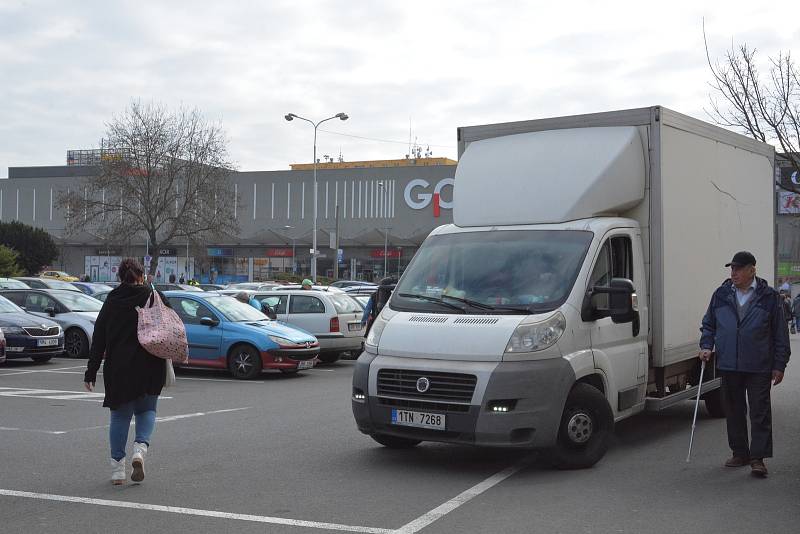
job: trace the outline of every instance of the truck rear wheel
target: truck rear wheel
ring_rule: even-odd
[[[718,388],[702,396],[705,404],[706,409],[710,416],[714,418],[722,418],[726,416],[723,398],[722,389]]]
[[[422,442],[421,440],[417,440],[382,434],[374,434],[370,436],[380,444],[393,449],[405,449],[412,448]]]
[[[578,469],[591,467],[601,459],[607,451],[609,439],[614,424],[612,411],[604,395],[596,388],[587,384],[578,383],[572,389],[567,398],[559,427],[556,446],[548,452],[551,465],[559,469]]]

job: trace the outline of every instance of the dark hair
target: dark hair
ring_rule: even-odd
[[[144,274],[143,266],[134,258],[124,258],[121,262],[118,269],[118,277],[121,282],[129,284],[136,284]]]

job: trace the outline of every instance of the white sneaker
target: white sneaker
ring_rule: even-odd
[[[142,443],[134,442],[133,446],[132,465],[133,470],[132,471],[131,480],[135,482],[140,482],[145,478],[144,463],[144,456],[146,455],[148,448],[146,444]]]
[[[126,479],[126,463],[124,458],[118,461],[112,458],[110,460],[112,467],[112,471],[111,480],[112,484],[117,485],[125,484],[124,483]]]

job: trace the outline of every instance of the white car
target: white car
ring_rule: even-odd
[[[361,351],[364,333],[361,323],[363,309],[355,300],[343,292],[337,291],[290,289],[276,289],[270,291],[253,293],[254,297],[264,305],[272,307],[276,314],[278,320],[307,331],[315,336],[320,341],[320,361],[327,363],[335,362],[346,352]]]
[[[79,291],[63,290],[18,289],[16,290],[1,290],[0,294],[24,309],[27,313],[52,320],[61,325],[64,332],[64,350],[67,357],[86,358],[89,354],[95,322],[103,303],[96,299],[88,296]]]

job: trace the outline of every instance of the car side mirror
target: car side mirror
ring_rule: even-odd
[[[44,309],[44,312],[48,314],[50,317],[54,317],[56,314],[56,309],[53,307],[48,307]]]
[[[214,327],[218,325],[219,325],[220,321],[214,318],[208,317],[202,317],[200,320],[200,324],[204,326]]]

